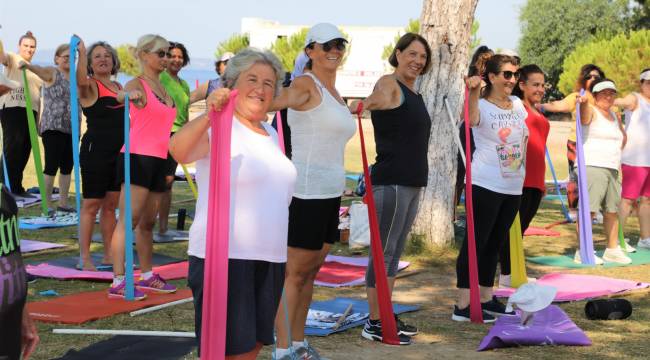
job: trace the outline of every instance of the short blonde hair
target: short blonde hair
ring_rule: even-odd
[[[161,36],[156,34],[147,34],[140,37],[135,48],[135,54],[138,59],[141,59],[141,55],[144,53],[153,53],[159,50],[169,48],[170,46],[169,42]]]

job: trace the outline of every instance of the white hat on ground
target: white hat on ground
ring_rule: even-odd
[[[528,283],[521,286],[509,297],[506,309],[506,311],[512,311],[512,306],[515,305],[523,311],[531,313],[542,310],[550,305],[555,297],[557,291],[556,287],[540,285],[536,283]]]

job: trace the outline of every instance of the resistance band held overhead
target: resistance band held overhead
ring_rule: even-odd
[[[557,178],[551,158],[547,147],[545,145],[545,153],[551,172],[554,181],[554,185],[556,190],[556,193],[561,202],[561,206],[566,222],[570,223],[573,222],[565,205],[560,191],[560,187]]]
[[[577,154],[578,176],[579,206],[578,212],[579,234],[580,247],[579,252],[583,264],[595,265],[595,261],[592,234],[592,221],[590,213],[588,187],[587,189],[586,168],[583,145],[583,139],[581,119],[581,103],[576,103],[576,148]],[[582,89],[579,96],[584,96],[586,90]]]
[[[70,77],[69,81],[70,85],[70,99],[71,119],[72,141],[72,150],[74,177],[75,193],[75,203],[77,214],[80,214],[81,206],[80,164],[79,153],[80,118],[78,111],[78,101],[76,67],[77,47],[80,40],[78,37],[73,35],[70,40]],[[81,217],[77,217],[77,238],[79,239],[80,251],[79,264],[82,269],[81,242],[81,234],[79,221]]]
[[[130,167],[130,117],[129,106],[130,108],[128,93],[125,91],[124,104],[124,156],[124,190],[125,204],[124,208],[125,244],[125,294],[126,300],[134,300],[134,287],[133,264],[133,238],[132,213]]]
[[[466,182],[465,197],[468,251],[470,298],[470,317],[472,322],[477,323],[483,323],[482,310],[480,299],[478,279],[478,271],[474,222],[472,184],[471,170],[472,156],[470,143],[471,139],[470,134],[470,130],[471,126],[469,118],[469,90],[466,86],[465,91],[464,113],[465,129],[465,153],[467,161],[466,172]]]
[[[399,345],[399,341],[397,333],[397,329],[392,306],[385,267],[383,249],[378,226],[376,206],[374,201],[372,185],[368,165],[361,116],[363,109],[363,103],[359,102],[357,110],[358,128],[361,145],[361,151],[365,183],[366,185],[366,194],[365,198],[367,203],[371,242],[371,252],[373,260],[373,268],[375,273],[377,297],[378,301],[384,343],[394,345]]]
[[[38,135],[36,127],[36,123],[33,110],[32,100],[26,73],[26,69],[23,69],[22,73],[23,77],[25,97],[26,101],[26,108],[28,123],[28,127],[33,157],[34,157],[35,170],[37,177],[41,199],[41,207],[43,216],[47,216],[48,212],[48,205],[46,200],[50,194],[46,194],[44,177],[40,152],[40,148],[38,140]]]
[[[230,99],[226,106],[218,113],[211,109],[209,114],[211,127],[210,150],[210,165],[206,249],[205,259],[202,326],[201,346],[202,358],[210,360],[225,358],[226,327],[227,311],[229,229],[230,211],[230,165],[232,124],[235,100],[238,92],[235,90],[230,92]]]

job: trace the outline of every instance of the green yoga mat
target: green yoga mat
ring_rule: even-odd
[[[527,258],[528,261],[542,265],[566,268],[584,268],[593,267],[594,265],[585,265],[576,263],[573,260],[574,254],[572,253],[567,255],[531,257]],[[637,249],[637,252],[627,254],[632,259],[632,263],[626,265],[615,263],[609,263],[607,262],[603,265],[596,265],[594,266],[602,266],[606,268],[625,266],[632,266],[650,264],[650,250]],[[597,255],[602,257],[603,252],[601,251]]]

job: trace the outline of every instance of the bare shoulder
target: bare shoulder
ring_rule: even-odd
[[[124,88],[128,91],[137,90],[144,91],[141,81],[140,82],[139,78],[135,77],[126,83]]]
[[[307,75],[303,75],[303,76],[296,77],[292,82],[290,87],[295,89],[298,90],[308,90],[313,87],[315,87],[316,83],[312,77]]]

